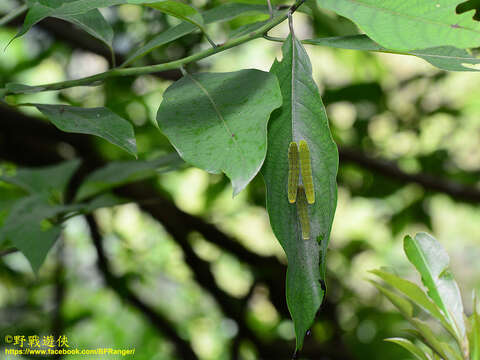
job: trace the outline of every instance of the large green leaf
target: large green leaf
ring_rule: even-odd
[[[480,64],[480,59],[471,54],[467,50],[449,46],[437,47],[419,50],[405,51],[392,50],[381,46],[365,35],[354,35],[350,36],[334,37],[327,38],[309,39],[302,42],[306,44],[327,46],[346,49],[381,52],[405,55],[410,55],[420,57],[434,66],[447,71],[478,71],[477,69],[465,66],[465,64],[475,65]]]
[[[114,33],[112,28],[108,22],[105,19],[98,9],[94,9],[84,13],[80,14],[68,15],[57,15],[58,18],[63,19],[77,25],[84,30],[94,37],[105,43],[109,48],[112,48],[112,44]]]
[[[46,229],[42,226],[42,220],[52,218],[61,213],[68,211],[71,207],[62,205],[50,205],[47,194],[40,194],[27,197],[20,200],[13,206],[0,231],[0,242],[9,241],[26,256],[35,272],[39,269],[51,247],[58,237],[61,230],[61,226],[53,226]]]
[[[224,172],[232,181],[234,195],[238,194],[253,178],[259,171],[265,158],[267,146],[267,122],[272,111],[281,105],[282,98],[277,79],[271,74],[257,70],[243,70],[238,72],[222,73],[204,73],[192,75],[188,74],[170,86],[164,93],[162,103],[158,111],[157,120],[160,129],[169,139],[183,159],[189,163],[212,173]]]
[[[465,336],[465,329],[463,307],[460,291],[449,268],[449,256],[445,250],[438,241],[428,234],[424,233],[417,233],[414,239],[407,235],[404,240],[404,250],[410,262],[414,265],[421,275],[423,283],[428,290],[428,295],[444,313],[452,326],[457,332],[458,338],[463,339]]]
[[[318,0],[318,6],[334,11],[352,20],[370,37],[376,42],[389,49],[402,50],[422,49],[440,46],[454,46],[460,48],[472,48],[480,45],[480,23],[472,19],[471,15],[466,13],[462,15],[456,14],[455,9],[458,4],[458,0],[443,0],[429,1],[407,0],[400,1],[396,0]]]
[[[445,329],[455,335],[455,332],[445,316],[441,312],[436,304],[431,301],[430,299],[419,286],[414,283],[399,277],[393,274],[379,270],[373,270],[372,273],[380,277],[385,282],[399,291],[406,296],[413,302],[424,309],[441,322]]]
[[[100,137],[119,147],[133,155],[136,156],[137,152],[135,137],[133,127],[128,121],[122,118],[106,108],[85,108],[60,105],[34,104],[40,112],[41,112],[59,129],[66,132],[95,135]]]
[[[122,67],[127,65],[139,58],[147,54],[154,49],[173,41],[194,31],[196,28],[192,23],[184,22],[166,30],[155,36],[141,47],[137,48],[130,54],[122,65]],[[202,13],[205,25],[206,24],[223,21],[227,21],[242,15],[253,13],[264,13],[268,11],[267,7],[263,6],[244,4],[228,3],[221,5]]]
[[[409,340],[408,339],[400,338],[389,338],[384,341],[388,341],[396,344],[404,348],[408,351],[413,355],[414,355],[417,360],[430,360],[428,356],[416,345]]]
[[[141,180],[153,176],[158,173],[172,170],[177,168],[183,163],[176,153],[156,159],[145,161],[132,161],[112,162],[89,175],[84,181],[79,188],[76,195],[76,201],[81,201],[84,199],[119,186],[132,182]]]
[[[325,262],[331,227],[336,207],[337,193],[336,176],[338,168],[338,151],[330,133],[326,113],[317,87],[312,77],[311,63],[305,50],[299,41],[292,35],[283,44],[283,58],[281,62],[275,61],[270,72],[278,77],[283,97],[283,106],[272,114],[268,129],[268,152],[262,171],[267,189],[267,207],[273,231],[286,253],[288,260],[286,292],[288,307],[294,322],[298,349],[302,347],[305,334],[312,324],[325,294]],[[291,141],[298,142],[303,139],[309,144],[313,179],[317,199],[314,204],[308,205],[311,233],[310,240],[303,240],[295,204],[289,204],[287,194],[288,170],[288,148]]]
[[[30,168],[18,168],[14,176],[4,176],[0,177],[0,180],[17,185],[28,192],[33,195],[39,193],[45,193],[49,195],[53,195],[55,199],[61,201],[69,181],[71,177],[79,167],[81,162],[76,159],[75,160],[67,161],[60,164],[46,167]]]

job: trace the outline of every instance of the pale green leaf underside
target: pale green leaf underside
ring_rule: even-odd
[[[122,118],[106,108],[85,108],[59,105],[33,104],[41,112],[59,129],[66,132],[95,135],[100,137],[119,147],[133,155],[136,156],[137,152],[135,137],[133,127],[128,121]]]
[[[162,103],[158,111],[157,120],[160,129],[169,139],[180,155],[186,162],[212,173],[224,172],[232,181],[234,195],[239,193],[253,178],[258,172],[265,158],[267,143],[267,122],[272,111],[281,105],[282,97],[276,77],[268,73],[257,70],[243,70],[238,72],[222,73],[206,73],[187,75],[169,87],[164,93]]]
[[[319,6],[333,11],[352,20],[372,39],[383,46],[390,49],[401,50],[423,49],[441,46],[453,46],[459,48],[472,48],[480,45],[480,22],[474,21],[469,13],[457,15],[455,9],[459,2],[458,0],[441,0],[429,1],[405,0],[317,0]]]
[[[276,236],[286,253],[288,260],[286,294],[288,307],[294,322],[298,348],[302,347],[305,334],[312,324],[325,294],[324,284],[325,278],[325,260],[331,227],[336,207],[337,194],[336,177],[338,166],[338,152],[331,136],[325,111],[318,89],[312,77],[311,63],[305,50],[299,41],[290,36],[283,44],[283,58],[281,62],[275,61],[270,71],[278,77],[283,97],[283,106],[272,114],[268,129],[268,152],[262,172],[267,188],[267,208],[272,228]],[[303,240],[295,204],[289,204],[287,195],[288,173],[288,148],[291,141],[298,142],[303,139],[307,140],[310,150],[312,173],[317,201],[312,205],[308,205],[311,232],[309,240]]]
[[[452,71],[478,71],[480,70],[467,66],[480,64],[480,59],[470,54],[467,50],[449,46],[444,46],[419,50],[403,51],[393,50],[385,48],[376,43],[365,35],[354,35],[350,36],[312,39],[304,40],[303,43],[314,45],[318,45],[345,49],[369,51],[391,53],[395,54],[416,56],[443,70]]]
[[[423,283],[428,290],[428,295],[443,312],[450,323],[457,332],[458,338],[463,339],[465,335],[465,329],[463,307],[461,296],[458,286],[449,268],[449,257],[446,251],[436,239],[426,233],[417,233],[414,239],[408,236],[404,240],[404,250],[410,262],[414,265],[421,275]]]

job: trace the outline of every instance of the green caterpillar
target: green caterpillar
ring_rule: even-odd
[[[289,203],[294,203],[296,202],[298,182],[299,182],[299,161],[298,163],[299,154],[298,147],[296,142],[290,142],[288,153],[289,170],[288,177],[288,197]]]
[[[298,192],[297,197],[297,212],[298,216],[301,226],[302,233],[302,237],[305,241],[310,239],[310,224],[308,212],[308,208],[306,195],[304,186],[299,185],[297,192]]]
[[[300,160],[300,165],[303,183],[305,190],[306,197],[309,204],[313,204],[315,201],[315,195],[313,179],[312,174],[310,154],[309,148],[307,143],[305,140],[301,140],[299,144],[300,148],[299,154]]]

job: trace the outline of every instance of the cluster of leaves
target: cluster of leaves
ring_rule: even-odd
[[[462,300],[459,288],[449,267],[449,255],[438,241],[427,233],[419,233],[413,238],[407,235],[404,240],[404,250],[409,260],[420,274],[423,284],[427,290],[426,292],[416,284],[408,280],[403,279],[390,272],[379,270],[371,271],[376,275],[388,286],[375,281],[371,281],[382,294],[388,298],[413,327],[410,332],[417,340],[420,346],[404,338],[392,338],[386,339],[405,348],[419,360],[433,360],[437,359],[454,360],[480,360],[480,304],[475,296],[473,313],[469,318],[465,318]],[[436,333],[431,329],[438,325],[440,331]],[[435,323],[426,323],[425,318]]]
[[[325,263],[329,237],[336,206],[336,177],[338,166],[338,154],[329,129],[324,107],[312,75],[310,61],[301,41],[296,38],[292,28],[287,40],[267,37],[268,31],[288,18],[304,1],[297,1],[288,11],[259,4],[229,3],[201,12],[189,5],[175,1],[141,0],[77,0],[61,1],[27,0],[28,11],[23,25],[16,37],[23,35],[35,24],[46,17],[56,17],[74,23],[112,48],[113,31],[97,8],[122,4],[144,5],[183,20],[180,24],[157,35],[130,54],[122,65],[103,73],[80,79],[35,86],[8,83],[0,92],[3,96],[63,89],[83,85],[93,85],[113,77],[138,75],[177,68],[262,36],[271,40],[283,42],[283,60],[274,62],[269,73],[250,69],[227,73],[186,74],[165,92],[157,114],[158,126],[186,162],[212,173],[224,172],[231,180],[234,194],[240,193],[261,170],[267,187],[267,207],[273,231],[286,252],[289,265],[287,276],[287,303],[295,324],[298,348],[302,347],[304,335],[311,325],[325,295]],[[364,35],[303,40],[307,44],[417,56],[444,70],[468,71],[480,61],[465,49],[479,46],[480,25],[467,12],[460,15],[455,12],[459,1],[445,0],[435,2],[366,0],[360,1],[333,0],[319,2],[319,6],[351,19],[364,31]],[[1,233],[30,258],[34,268],[38,268],[58,233],[58,224],[72,212],[91,211],[92,207],[82,207],[77,203],[54,202],[48,197],[15,203]],[[20,104],[34,106],[62,131],[98,135],[133,155],[137,154],[133,125],[106,108],[86,109],[70,105]],[[313,176],[318,200],[309,209],[311,240],[303,241],[295,207],[287,202],[288,143],[306,139],[311,149]],[[197,29],[204,35],[213,47],[182,59],[146,67],[128,67],[153,49],[174,41]],[[159,166],[156,162],[145,165],[111,164],[121,168],[125,178],[109,177],[110,167],[82,186],[75,199],[79,201],[123,183],[137,180]],[[257,15],[252,22],[237,30],[224,45],[216,45],[207,33],[206,25],[253,13]],[[37,240],[22,245],[18,213],[40,214],[31,218],[32,228],[44,235],[41,223],[50,218],[49,239],[39,246]],[[70,176],[65,176],[55,191],[62,194]],[[316,3],[309,3],[310,10],[317,7]],[[40,206],[38,211],[32,211],[32,206]],[[48,186],[39,193],[50,191]]]

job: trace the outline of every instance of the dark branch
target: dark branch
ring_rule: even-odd
[[[98,259],[97,263],[99,270],[104,277],[106,284],[114,291],[118,294],[120,298],[125,300],[145,316],[154,328],[169,338],[175,344],[177,352],[181,355],[182,359],[198,359],[188,342],[179,336],[175,330],[175,325],[168,319],[161,314],[157,312],[139,298],[130,289],[127,285],[124,279],[113,274],[110,269],[109,261],[104,251],[102,241],[102,237],[100,233],[96,222],[92,215],[88,215],[87,219],[90,229],[91,235],[97,254]]]
[[[440,178],[424,173],[420,173],[410,174],[403,171],[394,163],[381,159],[371,157],[357,150],[345,148],[340,148],[339,151],[341,163],[348,162],[354,163],[373,172],[378,173],[404,183],[416,183],[423,186],[427,190],[448,194],[458,201],[472,203],[476,203],[480,202],[480,191],[472,187],[465,186],[455,182]]]

